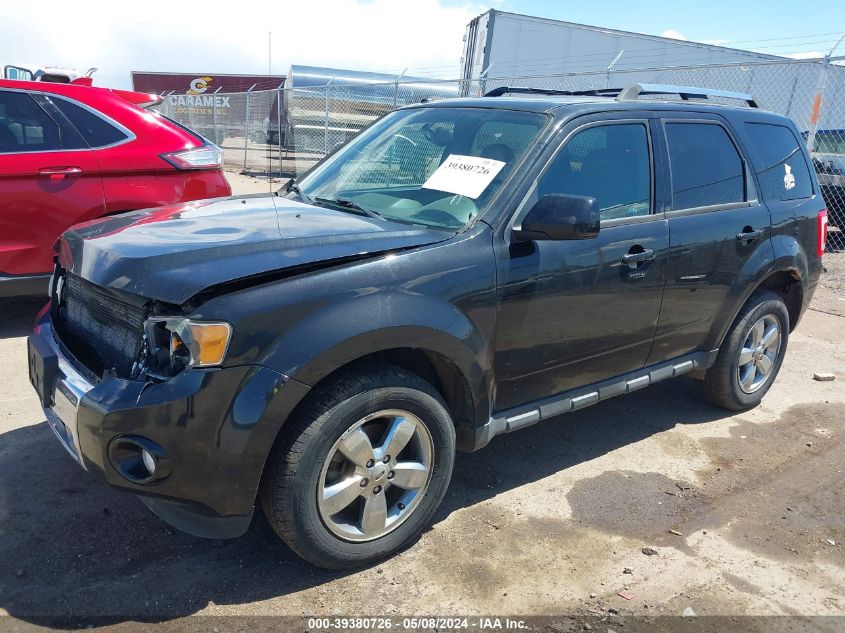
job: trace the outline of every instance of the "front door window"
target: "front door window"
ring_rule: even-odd
[[[650,157],[647,129],[643,123],[626,123],[591,127],[576,134],[558,155],[538,183],[538,197],[548,194],[557,193],[595,197],[601,210],[601,219],[605,220],[650,214],[651,192]]]

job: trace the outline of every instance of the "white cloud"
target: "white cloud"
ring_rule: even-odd
[[[229,1],[207,0],[203,3],[156,0],[145,0],[142,7],[98,0],[77,1],[53,0],[41,4],[38,13],[50,19],[35,20],[25,11],[5,11],[0,30],[0,64],[21,63],[86,68],[96,65],[95,85],[128,87],[130,70],[146,70],[218,73],[267,73],[267,31],[273,31],[273,74],[285,74],[292,63],[392,72],[408,67],[410,73],[457,77],[465,25],[485,8],[469,2],[463,7],[444,7],[439,0],[315,0],[297,1],[251,0],[240,4]]]
[[[661,33],[661,37],[683,41],[691,41],[709,45],[720,46],[724,46],[729,45],[729,40],[723,39],[713,39],[691,40],[680,32],[672,29],[670,29]]]
[[[679,40],[686,41],[689,39],[679,32],[675,30],[670,29],[661,33],[661,37]]]
[[[806,51],[804,52],[800,52],[783,54],[784,57],[795,59],[812,59],[824,57],[825,53],[818,51]]]

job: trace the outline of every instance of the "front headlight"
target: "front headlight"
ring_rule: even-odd
[[[154,371],[172,375],[187,367],[197,368],[218,366],[223,363],[232,335],[232,326],[225,322],[212,322],[170,317],[152,317],[147,322],[146,331],[152,354],[151,367]]]
[[[171,340],[170,347],[172,359],[182,361],[185,365],[193,367],[207,367],[219,365],[223,362],[231,338],[232,330],[231,325],[225,322],[203,322],[186,319],[177,324],[175,328],[171,329]]]

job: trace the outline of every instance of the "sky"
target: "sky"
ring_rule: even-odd
[[[570,2],[547,0],[320,0],[162,1],[41,0],[33,10],[21,11],[20,0],[0,0],[0,65],[22,63],[80,68],[98,67],[95,84],[128,89],[131,70],[214,73],[286,74],[291,63],[368,70],[445,78],[457,78],[466,23],[490,8],[618,29],[795,56],[816,56],[825,54],[845,28],[845,0],[817,0],[811,4],[776,0],[708,0],[707,4],[664,0]],[[272,52],[268,57],[268,32],[272,32]],[[845,55],[845,43],[838,52]]]

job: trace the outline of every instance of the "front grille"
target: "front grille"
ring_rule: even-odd
[[[124,301],[104,289],[74,275],[67,273],[62,294],[63,303],[60,332],[66,344],[88,368],[98,374],[114,369],[118,376],[126,378],[130,377],[132,366],[139,353],[145,312],[142,305],[134,305]]]

